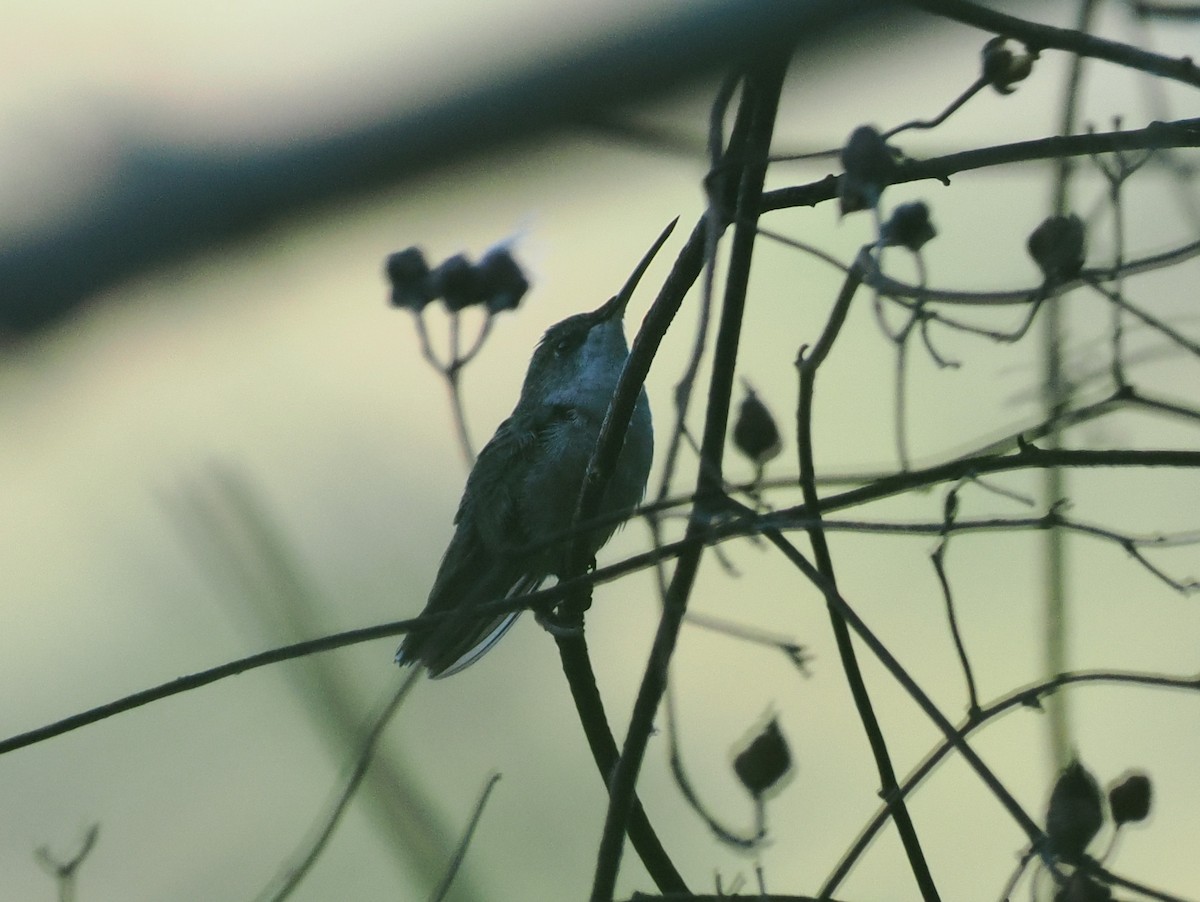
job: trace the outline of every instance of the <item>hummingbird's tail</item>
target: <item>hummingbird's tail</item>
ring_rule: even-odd
[[[458,652],[437,654],[426,659],[422,654],[430,654],[430,648],[415,653],[408,648],[411,637],[405,640],[396,654],[395,660],[398,665],[405,666],[417,663],[423,663],[427,666],[431,678],[436,679],[453,675],[474,663],[495,645],[515,622],[521,612],[513,612],[486,623],[487,631],[480,640],[456,658],[450,656]]]
[[[446,613],[447,617],[430,627],[416,629],[407,635],[394,657],[399,666],[424,664],[433,678],[452,675],[474,663],[496,644],[518,618],[520,611],[505,612],[490,617],[474,613],[476,608],[486,603],[517,597],[537,590],[545,577],[522,573],[512,561],[498,560],[483,549],[478,542],[466,541],[470,548],[450,546],[459,553],[446,555],[423,614]]]

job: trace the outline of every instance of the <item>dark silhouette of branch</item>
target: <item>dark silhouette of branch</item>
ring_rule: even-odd
[[[1048,466],[1200,468],[1200,451],[1166,450],[1061,451],[1046,452],[1025,444],[1018,453],[961,458],[928,468],[880,477],[866,485],[820,499],[821,513],[845,509],[900,494],[988,473],[1012,471]],[[435,614],[341,632],[261,652],[151,687],[0,741],[0,756],[147,704],[268,665],[373,640],[398,637],[417,627],[436,623],[450,614]],[[507,611],[523,610],[559,601],[581,583],[594,584],[611,581],[711,543],[755,533],[794,520],[802,522],[812,514],[804,504],[761,515],[751,511],[743,518],[700,526],[682,539],[601,568],[589,574],[514,600],[500,600],[479,606],[475,615],[484,617]],[[668,506],[680,504],[679,499],[671,499]]]
[[[714,224],[708,215],[698,222],[639,330],[597,442],[588,471],[598,470],[600,478],[588,478],[578,503],[576,522],[585,522],[593,516],[606,480],[603,474],[613,469],[631,412],[660,343],[700,269],[700,251],[710,246]],[[596,685],[580,621],[580,634],[556,636],[563,668],[593,755],[607,787],[619,756]],[[632,844],[661,890],[687,889],[654,832],[639,800],[634,797],[628,830]],[[591,597],[569,597],[566,604],[580,619]],[[734,134],[740,136],[745,130],[745,115],[741,115]],[[583,562],[576,561],[576,568],[581,571]]]
[[[820,499],[820,509],[823,513],[855,506],[919,488],[955,481],[960,478],[1022,469],[1052,467],[1160,467],[1194,469],[1200,466],[1200,451],[1178,450],[1045,450],[1024,442],[1016,453],[963,457],[930,467],[882,476],[866,485]],[[764,516],[764,521],[773,516],[782,518],[811,516],[812,511],[806,504],[778,510],[776,514]]]
[[[962,739],[1006,713],[1022,708],[1040,710],[1041,699],[1062,688],[1093,683],[1105,685],[1111,684],[1200,691],[1200,678],[1184,678],[1142,673],[1107,671],[1062,673],[1052,678],[1018,689],[967,717],[956,730]],[[821,896],[834,892],[890,817],[889,809],[885,804],[872,818],[822,887]],[[942,740],[904,780],[899,787],[900,796],[908,797],[956,747],[954,742],[947,738]]]
[[[1124,298],[1122,292],[1111,290],[1090,279],[1086,279],[1087,284],[1113,304],[1119,310],[1127,312],[1149,327],[1192,355],[1200,356],[1200,343],[1189,339],[1169,324],[1146,312]]]
[[[0,755],[31,745],[155,701],[190,690],[267,665],[380,638],[403,634],[415,620],[409,620],[348,631],[261,652],[152,687],[24,733],[0,741]]]
[[[607,477],[592,479],[593,470],[611,473],[621,447],[632,410],[661,341],[700,269],[697,249],[702,247],[706,222],[702,219],[690,236],[638,332],[597,441],[588,469],[589,474],[578,502],[575,518],[576,527],[593,519]],[[607,788],[619,756],[598,689],[583,631],[583,612],[590,603],[589,585],[581,584],[580,589],[567,595],[564,605],[576,626],[575,631],[555,633],[563,670],[595,763]],[[657,836],[640,801],[634,797],[628,828],[631,843],[661,891],[687,888]],[[575,561],[575,571],[581,573],[587,562]],[[571,557],[579,555],[577,542]]]
[[[970,307],[990,307],[1027,304],[1039,287],[1031,286],[1012,289],[972,290],[912,285],[874,269],[864,276],[863,282],[888,298],[899,301],[917,298],[925,305],[934,303]],[[1200,241],[1193,240],[1172,249],[1125,262],[1118,267],[1107,266],[1083,269],[1078,278],[1061,283],[1050,292],[1052,297],[1082,285],[1102,282],[1172,267],[1200,256]],[[778,243],[800,250],[845,273],[849,270],[849,266],[825,251],[808,243],[760,226],[760,235]],[[958,328],[962,327],[939,316],[938,320]]]
[[[596,681],[584,635],[580,634],[556,634],[563,669],[591,752],[599,773],[607,788],[619,756],[618,748],[610,727]],[[687,885],[679,873],[653,827],[640,800],[634,797],[628,827],[629,839],[644,866],[661,891],[687,891]]]
[[[956,521],[951,524],[932,522],[878,522],[822,519],[825,531],[844,531],[883,534],[932,535],[948,536],[952,534],[991,531],[1021,531],[1057,528],[1110,541],[1122,548],[1144,569],[1173,591],[1185,594],[1200,591],[1200,580],[1193,578],[1176,579],[1148,559],[1141,549],[1175,547],[1186,544],[1200,544],[1200,532],[1181,535],[1133,536],[1100,526],[1075,521],[1063,515],[1057,506],[1043,516],[1023,518],[998,517]],[[790,528],[806,528],[809,520],[791,521]],[[781,523],[773,521],[774,525],[783,528]]]
[[[1058,49],[1082,56],[1104,60],[1161,77],[1200,87],[1200,70],[1190,58],[1175,59],[1150,52],[1134,46],[1093,36],[1082,31],[1036,23],[962,0],[904,0],[911,6],[994,33],[1019,40],[1031,50]]]
[[[963,673],[968,695],[968,712],[974,712],[979,708],[978,695],[973,672],[958,622],[953,595],[945,565],[945,558],[948,546],[948,531],[946,531],[934,552],[930,556],[942,592],[947,614],[947,621]]]
[[[702,246],[703,278],[692,349],[673,390],[673,411],[675,419],[670,432],[660,478],[659,501],[666,496],[672,484],[686,433],[686,421],[700,366],[708,342],[713,306],[713,290],[718,242],[729,223],[728,211],[736,204],[736,181],[726,172],[726,163],[744,153],[746,135],[750,122],[744,106],[740,106],[727,145],[724,139],[724,124],[729,105],[739,84],[737,73],[727,76],[719,87],[709,114],[708,160],[710,168],[706,183],[708,201],[700,228],[704,228]],[[653,524],[657,536],[657,523]]]
[[[719,893],[713,894],[692,894],[670,893],[662,895],[654,895],[635,891],[630,897],[629,902],[742,902],[813,902],[839,902],[836,898],[825,896],[816,896],[772,893],[768,894],[756,893],[748,895]]]
[[[631,351],[600,433],[588,470],[613,470],[629,417],[664,335],[700,271],[703,250],[708,246],[712,225],[710,216],[698,221],[632,343]],[[556,635],[562,665],[590,750],[607,787],[619,757],[599,693],[582,629],[582,613],[591,601],[585,584],[582,591],[567,596],[565,607],[579,620],[578,635]],[[630,841],[661,890],[687,889],[656,835],[639,800],[634,796],[629,825]],[[585,523],[593,517],[603,488],[603,481],[588,479],[579,499],[575,523]],[[577,571],[586,562],[575,561]]]
[[[726,293],[718,334],[701,453],[702,465],[697,488],[697,503],[689,520],[686,537],[693,538],[707,529],[707,500],[721,493],[720,471],[747,285],[755,238],[754,222],[760,201],[780,93],[791,48],[774,39],[757,50],[755,66],[746,68],[742,100],[750,115],[736,205],[739,224],[735,229],[730,254]],[[600,844],[591,897],[592,902],[609,902],[612,898],[637,779],[656,712],[665,690],[667,671],[704,546],[700,544],[680,557],[664,601],[663,611],[642,682],[635,703],[621,756],[611,778],[609,807]]]
[[[865,247],[848,273],[818,341],[810,350],[802,348],[796,362],[799,376],[799,398],[796,416],[797,452],[801,487],[806,507],[813,512],[806,531],[814,553],[817,570],[831,592],[836,593],[836,579],[832,559],[821,523],[821,504],[816,490],[812,435],[812,410],[815,382],[819,369],[827,358],[845,322],[851,301],[862,283],[863,275],[876,265]],[[921,895],[928,902],[940,898],[914,825],[903,800],[895,796],[896,777],[887,746],[857,660],[849,627],[842,612],[830,601],[829,615],[843,670],[876,764],[883,797],[893,800],[891,813]]]
[[[701,819],[718,840],[743,852],[757,849],[767,836],[765,821],[765,804],[761,798],[751,798],[755,814],[755,827],[749,834],[742,834],[724,825],[702,800],[684,765],[679,739],[679,729],[672,689],[668,684],[664,699],[669,766],[677,788],[696,816]]]
[[[761,532],[818,589],[897,682],[951,743],[1035,845],[1043,840],[1044,835],[1041,829],[1025,811],[1015,798],[966,742],[957,730],[841,595],[809,561],[777,530],[766,528]],[[894,810],[895,799],[889,797],[889,809]]]
[[[1200,18],[1200,5],[1171,2],[1154,2],[1154,0],[1137,0],[1129,5],[1133,13],[1140,17],[1154,19],[1177,19],[1185,21],[1194,21]]]
[[[1154,121],[1142,129],[1044,138],[968,150],[923,160],[906,160],[899,164],[890,184],[897,184],[932,179],[948,184],[952,174],[1002,165],[1124,151],[1200,146],[1200,119],[1186,119],[1167,123]],[[764,192],[762,211],[811,206],[834,199],[838,194],[839,176],[829,175],[817,182]]]

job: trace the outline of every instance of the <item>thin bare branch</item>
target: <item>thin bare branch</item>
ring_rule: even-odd
[[[500,774],[496,773],[489,777],[477,802],[472,816],[456,851],[442,880],[430,896],[431,902],[441,902],[446,897],[469,848],[473,836],[489,797],[496,784],[500,779]]]
[[[963,0],[906,0],[910,5],[990,32],[1019,40],[1032,50],[1058,49],[1082,56],[1103,60],[1146,73],[1200,87],[1200,70],[1190,58],[1172,58],[1149,52],[1137,47],[1098,37],[1076,29],[1056,27],[1033,22]]]
[[[411,690],[425,675],[421,669],[412,669],[377,716],[363,741],[345,784],[336,794],[328,811],[318,820],[309,838],[304,841],[294,858],[294,862],[284,866],[270,884],[257,897],[260,902],[281,902],[291,896],[323,852],[366,774],[383,731],[396,713]]]

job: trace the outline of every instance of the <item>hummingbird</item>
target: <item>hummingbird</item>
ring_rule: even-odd
[[[485,603],[531,593],[550,577],[560,577],[566,568],[570,529],[588,464],[629,352],[623,325],[624,312],[640,278],[671,231],[673,222],[645,255],[620,292],[594,311],[575,314],[548,328],[532,355],[516,406],[481,451],[469,475],[454,521],[456,527],[422,613],[461,613],[408,634],[396,654],[398,665],[423,664],[434,678],[449,676],[472,664],[494,646],[515,621],[520,611],[486,617],[470,616],[471,610]],[[597,514],[607,522],[586,533],[583,549],[590,560],[643,497],[653,454],[653,432],[649,402],[642,388],[615,468]]]

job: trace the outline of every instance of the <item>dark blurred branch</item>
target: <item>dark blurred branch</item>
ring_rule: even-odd
[[[520,141],[533,141],[550,131],[590,124],[628,104],[650,101],[701,76],[721,70],[786,35],[800,47],[828,46],[838,30],[885,5],[875,0],[820,0],[745,3],[733,0],[675,5],[657,21],[616,34],[597,34],[590,43],[506,73],[492,72],[473,88],[418,110],[404,109],[342,132],[319,132],[270,148],[140,147],[128,153],[95,196],[82,203],[69,220],[9,243],[0,252],[0,331],[27,332],[48,324],[84,299],[144,271],[262,233],[291,219],[359,199],[472,157],[488,157]]]
[[[1200,18],[1200,5],[1165,2],[1150,2],[1150,0],[1140,0],[1131,4],[1131,11],[1140,18],[1155,19],[1175,19],[1187,21],[1194,21]]]

